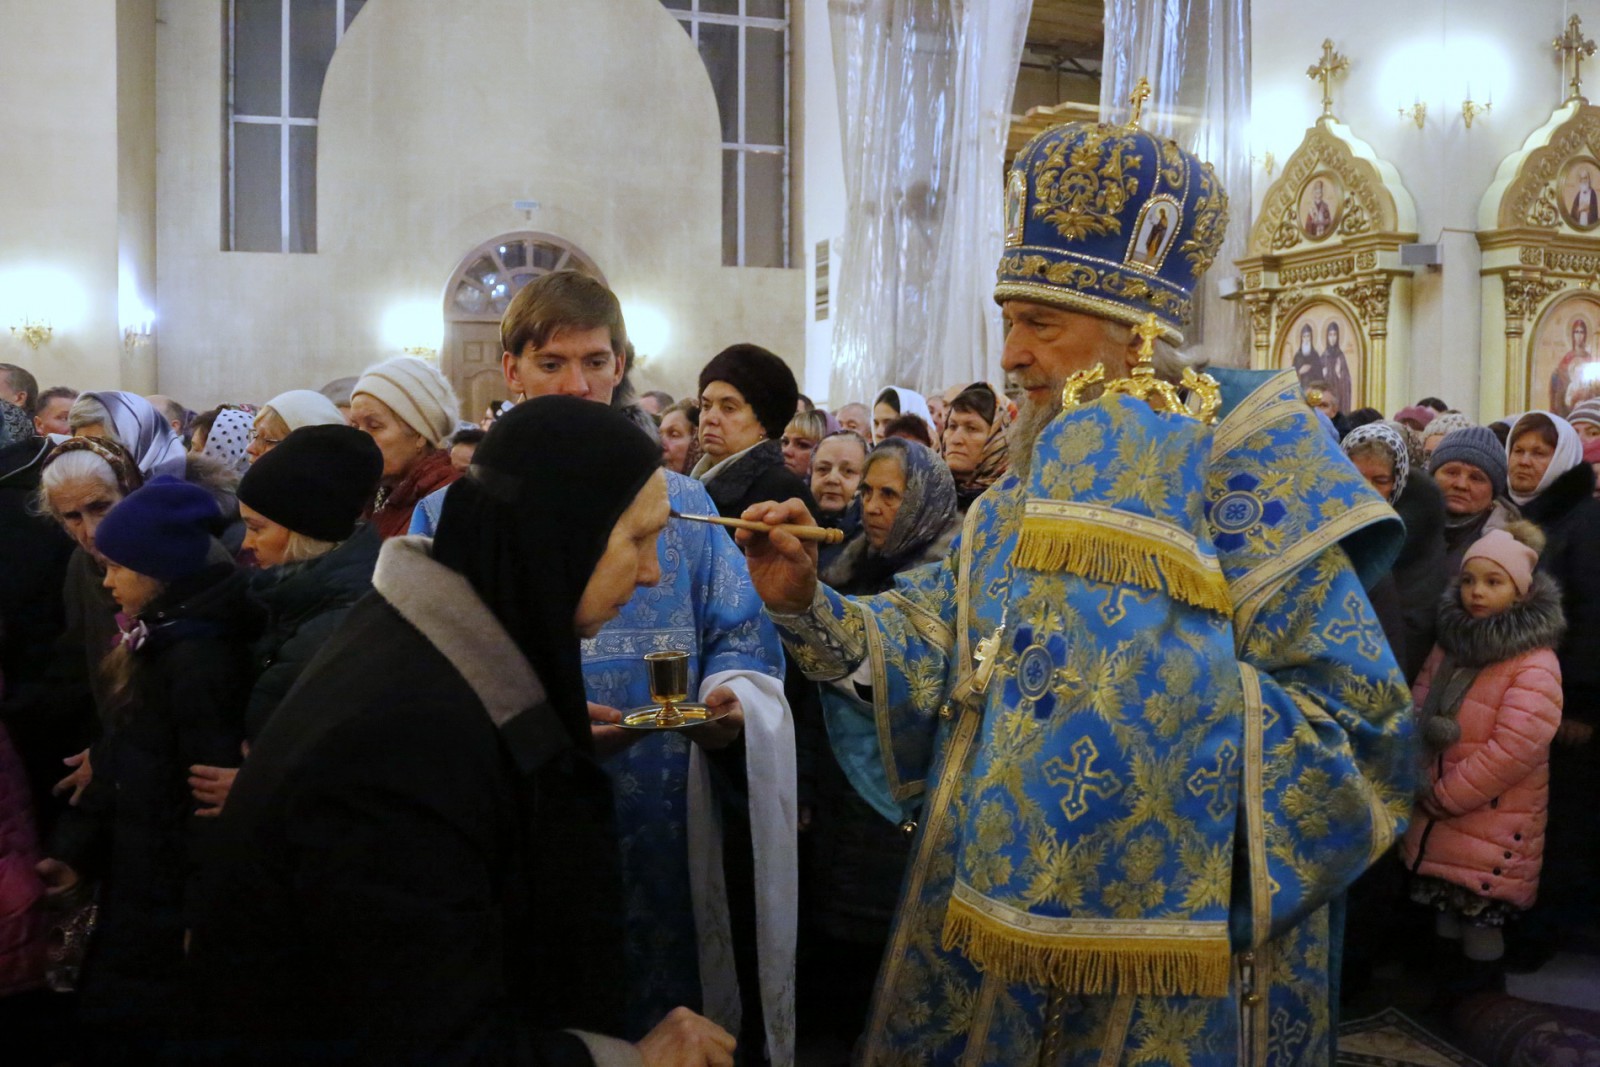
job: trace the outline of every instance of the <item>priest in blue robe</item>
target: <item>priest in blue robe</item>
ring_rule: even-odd
[[[813,550],[788,535],[741,535],[756,587],[797,661],[813,679],[850,679],[865,710],[830,714],[829,737],[855,787],[877,805],[920,824],[859,1057],[866,1064],[1301,1064],[1333,1061],[1342,892],[1403,830],[1414,780],[1408,692],[1363,589],[1392,565],[1402,526],[1318,426],[1292,371],[1184,373],[1177,354],[1198,282],[1218,252],[1227,221],[1227,197],[1208,164],[1137,127],[1072,123],[1042,133],[1016,157],[1006,217],[1024,220],[1008,234],[995,291],[1007,328],[1003,366],[1027,391],[1012,444],[1013,471],[973,505],[949,560],[900,577],[894,590],[875,597],[843,598],[816,580]],[[1133,243],[1149,210],[1177,212],[1166,256],[1150,263]],[[807,521],[793,501],[749,509],[747,519]]]

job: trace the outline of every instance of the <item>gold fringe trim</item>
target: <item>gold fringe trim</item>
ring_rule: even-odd
[[[960,952],[978,968],[1001,979],[1083,995],[1122,995],[1222,997],[1229,995],[1232,958],[1227,935],[1199,942],[1191,938],[1126,938],[1036,934],[1000,924],[958,899],[951,899],[943,931],[943,948]]]
[[[1208,570],[1193,554],[1153,538],[1140,538],[1136,533],[1072,519],[1030,516],[1024,519],[1015,558],[1017,565],[1034,570],[1067,572],[1110,584],[1132,584],[1155,591],[1162,591],[1183,602],[1230,617],[1234,605],[1220,567]]]

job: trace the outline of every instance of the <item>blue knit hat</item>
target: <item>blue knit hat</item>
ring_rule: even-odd
[[[1445,435],[1436,447],[1429,464],[1429,474],[1436,473],[1445,463],[1462,462],[1481,469],[1490,479],[1496,498],[1505,496],[1507,489],[1507,466],[1505,450],[1492,430],[1481,425],[1454,430]]]
[[[142,575],[168,583],[192,575],[203,569],[213,542],[212,527],[222,517],[218,505],[205,489],[170,476],[157,476],[113,507],[95,532],[95,548],[110,561]]]

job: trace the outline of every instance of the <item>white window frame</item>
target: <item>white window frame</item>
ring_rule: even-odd
[[[236,123],[279,126],[280,236],[279,253],[292,253],[291,241],[291,127],[317,127],[317,118],[290,117],[290,54],[291,0],[280,0],[279,115],[240,114],[235,112],[235,62],[234,58],[236,14],[235,0],[228,0],[225,14],[227,30],[226,104],[228,116],[226,136],[227,166],[227,251],[237,250],[236,213],[237,190],[235,136]],[[336,0],[335,27],[335,51],[346,32],[346,0]],[[315,253],[315,234],[312,234],[305,252]]]
[[[791,156],[789,144],[791,130],[792,34],[791,24],[792,0],[784,0],[784,14],[780,19],[748,15],[748,0],[738,0],[739,12],[735,14],[701,11],[702,0],[691,0],[688,8],[666,8],[670,13],[688,28],[697,53],[700,45],[699,26],[708,24],[738,27],[738,92],[736,141],[722,141],[721,150],[736,152],[736,262],[728,265],[747,266],[746,229],[746,160],[753,154],[782,156],[780,266],[787,268],[791,261]],[[748,106],[746,54],[747,29],[777,30],[783,33],[784,51],[783,72],[783,144],[751,144],[747,139],[746,121]]]

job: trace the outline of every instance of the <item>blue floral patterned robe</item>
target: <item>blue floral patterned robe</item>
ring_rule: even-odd
[[[747,671],[782,680],[782,649],[752,587],[742,554],[723,530],[704,524],[669,522],[658,547],[662,577],[657,587],[638,590],[621,614],[583,646],[584,671],[589,700],[624,710],[651,703],[642,657],[651,650],[690,649],[690,692],[698,692],[702,679],[727,671]],[[630,980],[628,1014],[632,1036],[641,1036],[676,1005],[703,1010],[695,913],[691,893],[688,818],[691,743],[683,732],[652,733],[603,764],[613,783],[625,883]],[[668,472],[671,507],[682,514],[715,514],[715,507],[699,482]]]
[[[1087,885],[1139,900],[1151,879],[1180,879],[1188,898],[1226,900],[1235,957],[1229,997],[1080,996],[988,976],[942,942],[956,872],[956,835],[966,818],[984,716],[1005,712],[1005,659],[977,698],[951,699],[974,670],[974,651],[1001,626],[1024,494],[1012,476],[974,504],[950,560],[903,576],[889,594],[852,600],[820,586],[809,614],[774,616],[798,663],[815,679],[832,679],[870,668],[873,717],[829,718],[830,736],[855,785],[879,804],[921,811],[917,840],[861,1050],[866,1064],[1125,1064],[1182,1065],[1330,1063],[1333,1058],[1340,894],[1403,830],[1412,790],[1409,695],[1362,587],[1390,566],[1402,534],[1397,520],[1317,425],[1293,375],[1219,370],[1226,415],[1215,431],[1205,513],[1232,593],[1236,655],[1245,698],[1244,757],[1237,766],[1235,855],[1172,858],[1146,867],[1102,865],[1073,851],[1070,841],[1039,842],[1026,867],[1006,876],[1037,880],[1047,893]],[[1130,833],[1163,817],[1161,791],[1193,787],[1180,745],[1150,755],[1148,776],[1132,790],[1154,800],[1129,817]],[[1085,671],[1101,699],[1132,689],[1113,662]]]

